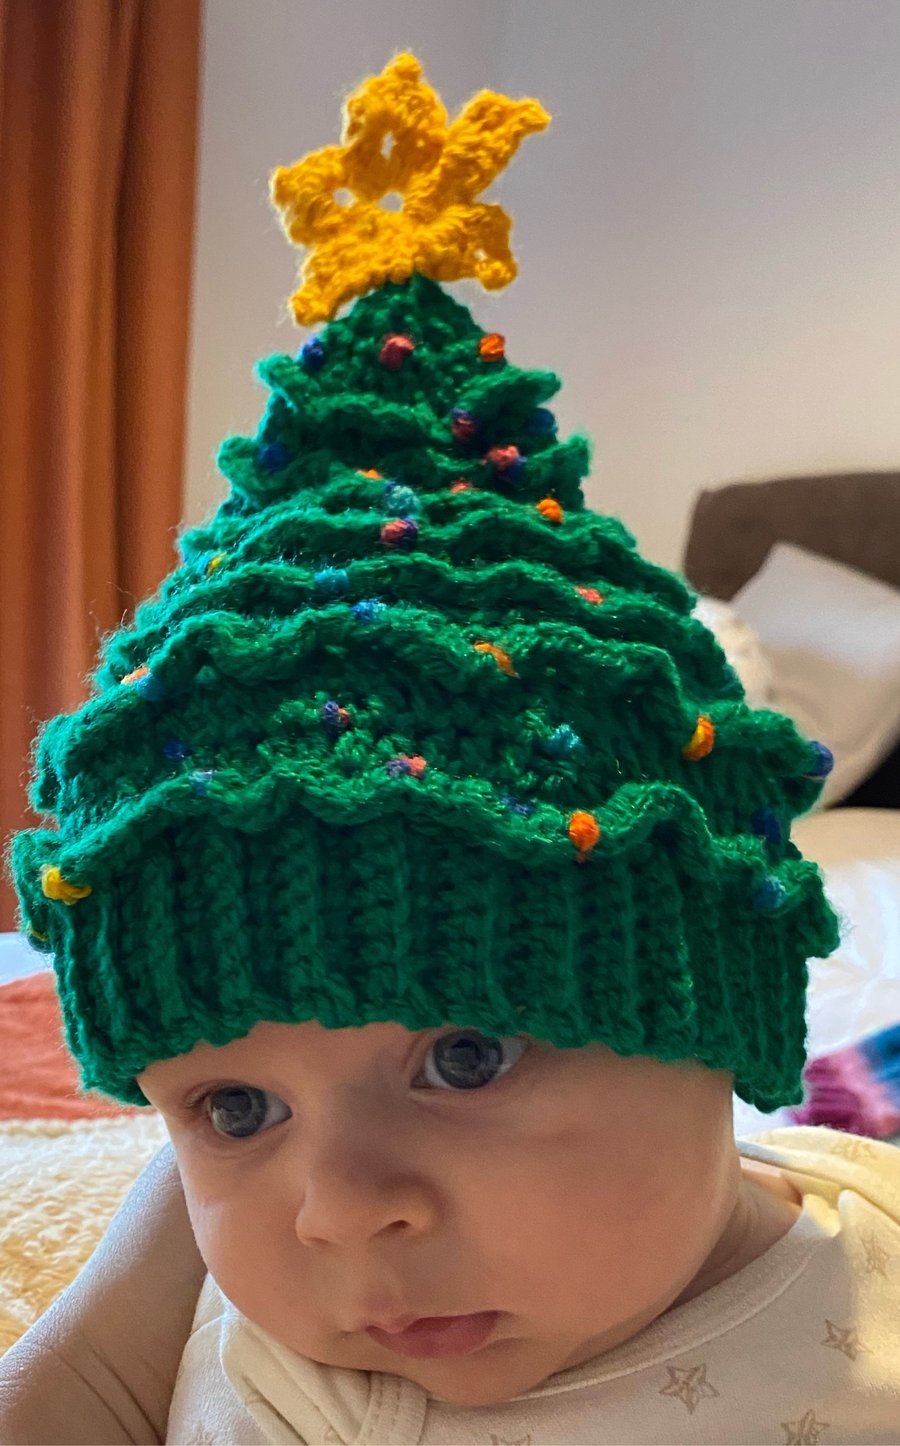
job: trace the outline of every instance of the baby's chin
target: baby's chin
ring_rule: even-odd
[[[495,1341],[465,1357],[421,1360],[406,1359],[375,1347],[373,1351],[350,1352],[341,1360],[322,1360],[320,1364],[387,1373],[412,1381],[438,1400],[455,1407],[487,1407],[502,1404],[538,1387],[551,1376],[564,1369],[566,1359],[574,1353],[563,1345],[555,1347],[547,1341],[532,1341],[520,1336]]]

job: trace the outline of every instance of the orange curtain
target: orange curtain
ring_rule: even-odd
[[[39,822],[26,803],[33,739],[40,722],[85,700],[100,636],[121,624],[176,563],[175,536],[183,511],[183,469],[201,42],[201,0],[0,0],[0,839],[4,854],[12,831]],[[0,932],[16,928],[15,895],[5,871],[0,882]]]

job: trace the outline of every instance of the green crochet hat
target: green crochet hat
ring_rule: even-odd
[[[256,437],[227,439],[218,457],[231,492],[209,521],[181,536],[182,561],[126,628],[106,637],[87,703],[45,724],[37,740],[31,801],[58,826],[18,832],[10,851],[23,928],[36,948],[53,954],[66,1033],[84,1084],[130,1104],[147,1104],[135,1077],[152,1062],[243,1036],[260,1020],[343,1027],[390,1020],[417,1031],[458,1024],[493,1036],[527,1033],[565,1048],[599,1040],[619,1052],[730,1070],[740,1097],[766,1111],[802,1099],[807,961],[835,948],[838,929],[817,869],[789,840],[790,820],[813,805],[832,759],[778,713],[750,709],[715,637],[691,615],[695,597],[678,576],[643,559],[622,523],[585,507],[586,441],[558,439],[549,401],[561,384],[553,373],[515,367],[499,334],[486,334],[439,283],[469,274],[498,287],[514,275],[505,213],[475,200],[523,137],[549,120],[538,103],[481,94],[451,124],[412,56],[400,56],[348,101],[344,141],[275,174],[273,192],[291,236],[310,249],[293,312],[306,325],[356,303],[291,355],[270,356],[257,368],[271,395]],[[405,197],[399,213],[378,205],[389,190]]]

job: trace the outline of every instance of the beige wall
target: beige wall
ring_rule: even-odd
[[[558,369],[566,382],[558,406],[563,431],[586,429],[596,444],[590,503],[624,517],[649,557],[677,564],[695,491],[735,478],[810,471],[900,466],[900,0],[208,0],[189,436],[187,521],[197,522],[224,494],[212,458],[223,435],[254,432],[266,398],[251,369],[269,351],[294,351],[302,336],[283,312],[298,262],[266,200],[268,171],[338,138],[340,97],[399,48],[414,49],[451,110],[482,86],[539,96],[555,116],[550,131],[529,141],[490,195],[510,205],[522,275],[505,294],[462,293],[483,326],[505,331],[513,361]]]

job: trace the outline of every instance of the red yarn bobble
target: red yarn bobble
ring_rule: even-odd
[[[396,518],[386,523],[381,529],[380,535],[383,543],[387,546],[393,548],[413,547],[418,535],[418,525],[413,518]]]
[[[379,363],[391,371],[399,371],[408,357],[415,348],[415,344],[411,337],[401,334],[392,334],[385,339],[379,355]]]

